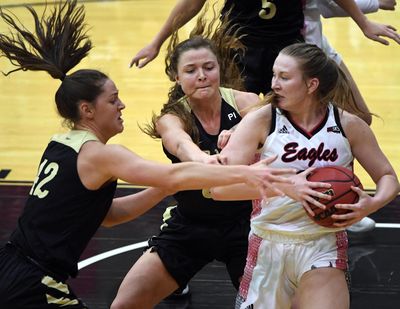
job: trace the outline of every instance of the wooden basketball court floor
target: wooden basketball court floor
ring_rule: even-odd
[[[154,141],[143,134],[137,127],[150,119],[152,111],[158,112],[161,105],[166,100],[169,83],[164,73],[163,54],[143,69],[128,68],[128,63],[135,53],[148,42],[161,26],[176,0],[89,0],[84,1],[89,32],[95,47],[77,68],[95,68],[104,71],[116,82],[121,97],[127,107],[124,111],[125,131],[110,142],[123,144],[146,158],[166,162],[159,141]],[[7,77],[0,77],[0,243],[5,242],[14,227],[36,173],[38,163],[43,150],[52,134],[64,131],[54,105],[54,94],[60,82],[41,72],[17,72]],[[371,110],[382,118],[374,118],[372,127],[382,148],[390,159],[397,172],[400,172],[399,144],[400,113],[398,108],[400,88],[400,46],[392,42],[387,47],[366,39],[351,20],[340,18],[323,20],[325,33],[334,47],[342,54]],[[400,197],[371,217],[377,221],[377,228],[368,234],[350,234],[350,268],[352,276],[352,308],[400,308]],[[82,258],[79,277],[70,281],[75,290],[92,309],[108,308],[124,275],[139,256],[147,238],[157,233],[161,222],[162,213],[170,199],[166,200],[135,221],[111,229],[101,228],[90,243]],[[156,308],[233,308],[235,293],[222,264],[211,263],[190,281],[191,295],[186,299],[165,301]],[[39,11],[44,8],[42,0],[1,0],[0,6],[15,13],[23,23],[30,23],[30,19],[22,4],[30,3]],[[400,27],[400,12],[381,11],[370,15],[370,19]],[[372,181],[357,164],[356,171],[365,187],[370,190],[374,188]],[[126,195],[142,188],[120,183],[117,194]],[[6,72],[14,68],[4,59],[0,57],[0,70]],[[185,38],[193,25],[192,21],[181,30],[181,37]],[[8,31],[6,25],[0,22],[0,32]]]

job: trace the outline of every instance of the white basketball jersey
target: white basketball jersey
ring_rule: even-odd
[[[347,167],[352,170],[353,160],[350,145],[344,133],[340,122],[339,113],[336,107],[329,105],[326,117],[311,131],[307,132],[287,117],[278,109],[272,109],[271,130],[261,151],[261,159],[278,154],[278,158],[269,165],[275,168],[294,168],[298,170],[304,170],[310,167],[320,167],[332,165]],[[309,218],[301,204],[286,196],[269,198],[267,203],[263,200],[260,208],[253,211],[252,228],[255,233],[262,237],[264,231],[274,231],[287,234],[317,234],[331,232],[342,229],[326,228],[318,225]]]

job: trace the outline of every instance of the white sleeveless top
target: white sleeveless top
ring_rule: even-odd
[[[338,109],[329,104],[327,115],[311,132],[307,132],[283,115],[279,109],[272,109],[272,117],[270,133],[267,138],[261,151],[261,159],[278,154],[278,158],[269,165],[275,168],[294,168],[298,170],[304,170],[310,167],[320,167],[332,165],[347,167],[352,170],[353,160],[350,145],[341,126]],[[272,231],[292,235],[311,235],[334,232],[343,228],[326,228],[315,223],[309,218],[301,204],[286,196],[269,198],[268,202],[254,203],[262,206],[253,210],[253,215],[251,224],[253,232],[262,237],[266,233]]]

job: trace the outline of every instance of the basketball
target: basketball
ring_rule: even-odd
[[[325,205],[327,209],[322,209],[314,205],[309,204],[315,215],[313,218],[306,210],[306,212],[313,221],[318,224],[325,227],[333,227],[334,220],[330,216],[334,214],[344,214],[350,211],[349,210],[343,209],[338,209],[334,207],[337,204],[353,204],[357,202],[359,198],[358,194],[351,189],[351,186],[358,187],[363,190],[363,186],[357,176],[349,169],[339,166],[329,166],[325,167],[317,168],[307,177],[307,181],[330,183],[332,188],[316,188],[316,190],[328,195],[332,196],[332,200],[319,199],[319,202]]]

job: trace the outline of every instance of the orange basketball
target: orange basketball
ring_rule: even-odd
[[[318,200],[327,207],[324,210],[314,205],[309,205],[315,214],[314,217],[307,213],[312,220],[318,224],[325,227],[332,227],[334,222],[330,215],[337,214],[344,214],[350,211],[343,209],[338,209],[334,207],[337,204],[353,204],[357,202],[359,198],[358,194],[351,189],[351,186],[358,187],[363,190],[363,186],[357,176],[349,169],[339,166],[329,166],[325,167],[317,168],[307,177],[308,181],[317,182],[323,182],[332,184],[330,189],[322,188],[317,188],[316,190],[332,196],[331,200],[322,199]]]

